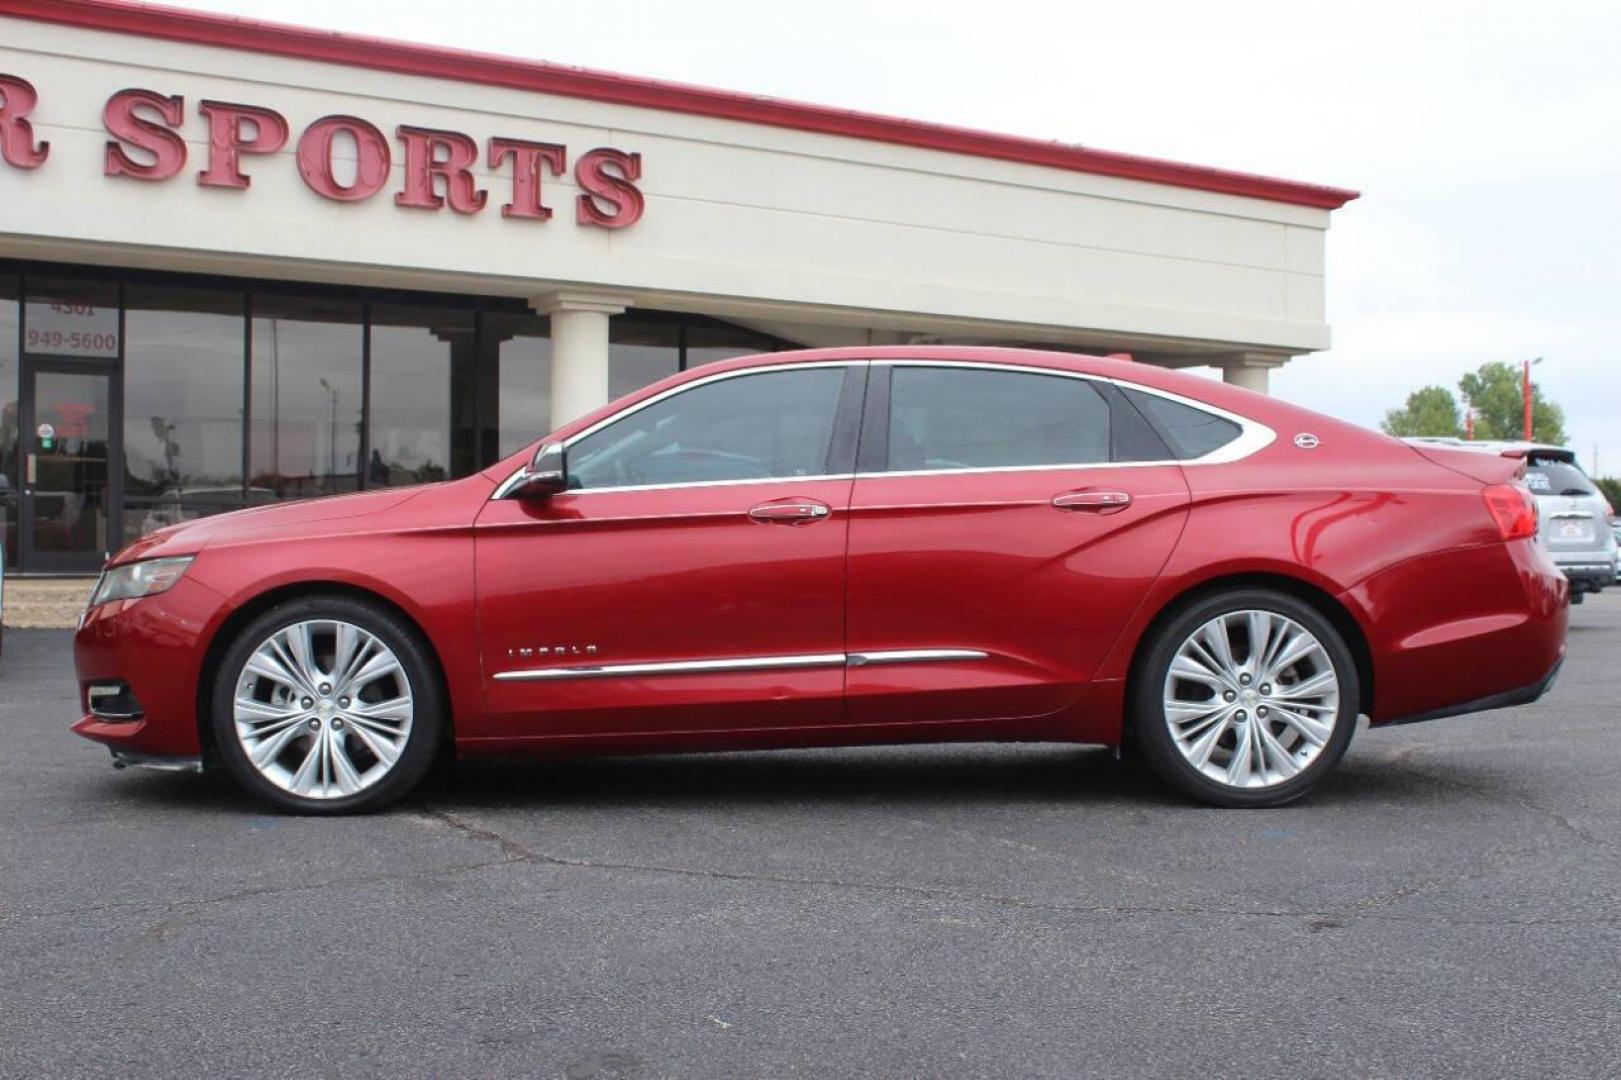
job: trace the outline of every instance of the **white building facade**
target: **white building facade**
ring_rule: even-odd
[[[8,564],[35,571],[89,569],[128,539],[172,520],[256,502],[466,474],[616,395],[693,364],[740,353],[801,346],[933,342],[1041,345],[1175,366],[1218,365],[1230,381],[1265,391],[1268,369],[1329,344],[1324,312],[1324,240],[1331,213],[1355,192],[543,64],[97,0],[60,4],[0,0],[0,471]]]

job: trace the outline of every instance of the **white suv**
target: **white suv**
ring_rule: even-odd
[[[1614,510],[1578,464],[1575,453],[1566,448],[1530,442],[1468,441],[1451,438],[1429,437],[1406,440],[1413,443],[1443,445],[1526,459],[1526,484],[1536,497],[1539,510],[1539,539],[1570,582],[1572,603],[1581,603],[1586,593],[1596,593],[1618,581],[1618,547],[1613,527]]]

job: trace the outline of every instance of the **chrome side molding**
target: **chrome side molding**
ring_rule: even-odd
[[[842,666],[846,659],[844,654],[805,654],[807,655],[733,658],[695,661],[662,662],[560,667],[518,670],[495,673],[494,679],[504,681],[521,681],[702,673],[712,672],[767,670]]]
[[[847,664],[852,667],[906,663],[985,659],[989,656],[985,651],[966,649],[926,649],[879,651],[848,654]]]
[[[523,669],[498,672],[492,677],[499,681],[535,681],[748,671],[786,670],[842,666],[855,667],[889,664],[987,659],[988,653],[979,650],[942,648],[880,651],[848,654],[838,653],[732,658],[705,660],[593,665]]]

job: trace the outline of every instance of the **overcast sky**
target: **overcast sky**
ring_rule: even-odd
[[[1621,6],[1613,2],[1327,3],[1246,0],[1113,3],[826,0],[805,4],[697,0],[556,4],[495,0],[452,5],[370,0],[179,0],[188,6],[333,29],[484,50],[1077,143],[1360,189],[1364,197],[1333,216],[1326,287],[1335,346],[1273,373],[1274,393],[1368,425],[1424,382],[1455,386],[1459,374],[1486,360],[1546,356],[1536,377],[1567,412],[1571,442],[1588,466],[1597,445],[1602,473],[1621,472]]]

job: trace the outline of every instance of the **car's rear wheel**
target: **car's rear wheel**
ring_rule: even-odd
[[[216,746],[231,774],[247,791],[284,810],[309,814],[332,814],[376,810],[388,805],[415,786],[432,765],[444,728],[443,698],[430,656],[412,628],[388,609],[347,596],[304,597],[276,606],[244,627],[225,655],[216,675],[212,717]]]
[[[1287,594],[1263,589],[1235,589],[1205,597],[1175,615],[1161,628],[1134,680],[1133,715],[1136,736],[1147,760],[1167,782],[1202,800],[1222,807],[1280,806],[1303,796],[1342,758],[1355,729],[1360,706],[1355,661],[1341,634],[1316,608]]]

